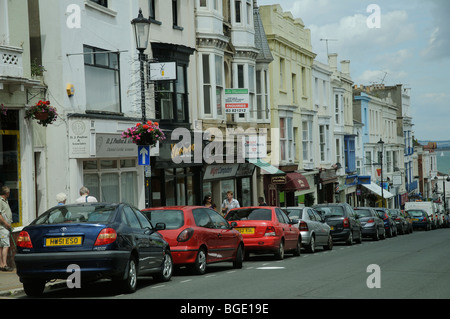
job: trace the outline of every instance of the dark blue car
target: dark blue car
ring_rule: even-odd
[[[30,296],[38,296],[43,293],[46,282],[55,279],[66,279],[73,273],[67,270],[70,265],[75,265],[79,267],[82,281],[89,281],[104,278],[112,279],[118,283],[124,292],[131,293],[136,290],[137,275],[151,275],[162,281],[169,281],[172,275],[173,264],[169,245],[157,231],[165,228],[165,224],[157,224],[155,228],[139,210],[127,204],[89,203],[78,204],[53,207],[36,219],[20,233],[17,242],[17,252],[15,258],[17,273],[24,287],[26,294]]]
[[[427,231],[431,230],[431,221],[428,217],[428,215],[425,210],[417,209],[411,209],[406,212],[411,216],[413,227],[414,228],[422,228],[426,230]]]

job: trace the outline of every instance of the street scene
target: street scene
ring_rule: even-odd
[[[219,316],[231,314],[274,315],[265,299],[444,299],[450,297],[446,284],[450,271],[448,259],[450,167],[447,77],[450,24],[443,13],[450,12],[450,4],[443,1],[410,1],[366,3],[354,0],[332,1],[281,0],[130,0],[16,1],[0,0],[0,297],[12,299],[92,298],[111,299],[159,299],[178,300],[173,314]],[[197,300],[239,299],[248,303],[183,303],[187,297]]]

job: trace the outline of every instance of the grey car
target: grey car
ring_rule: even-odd
[[[376,211],[371,207],[355,207],[354,210],[358,217],[362,228],[362,233],[363,237],[370,237],[375,240],[384,239],[386,238],[386,233],[384,225],[384,221],[380,218]]]
[[[300,230],[302,241],[302,247],[304,247],[310,252],[314,253],[317,246],[322,246],[326,250],[331,250],[333,246],[333,240],[331,235],[330,226],[326,224],[320,215],[311,207],[287,207],[285,210],[291,220],[298,220],[298,224],[295,224]]]

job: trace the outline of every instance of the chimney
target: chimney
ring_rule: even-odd
[[[337,70],[337,56],[339,56],[335,53],[331,53],[333,54],[328,54],[328,63],[330,68],[334,70]]]
[[[350,75],[350,61],[348,60],[345,60],[341,61],[341,69],[342,73],[349,75]]]

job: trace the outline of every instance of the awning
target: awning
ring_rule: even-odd
[[[286,182],[284,186],[281,188],[285,191],[297,191],[306,190],[310,189],[310,187],[306,177],[299,173],[296,172],[286,173]]]
[[[373,182],[369,183],[371,184],[362,184],[362,186],[363,186],[375,194],[381,197],[381,187],[375,183]],[[394,197],[394,195],[388,191],[384,189],[383,192],[383,197],[384,199],[388,199]]]
[[[262,169],[261,173],[263,174],[278,175],[285,175],[285,173],[274,166],[260,159],[247,159],[248,162],[253,164],[258,167]]]

